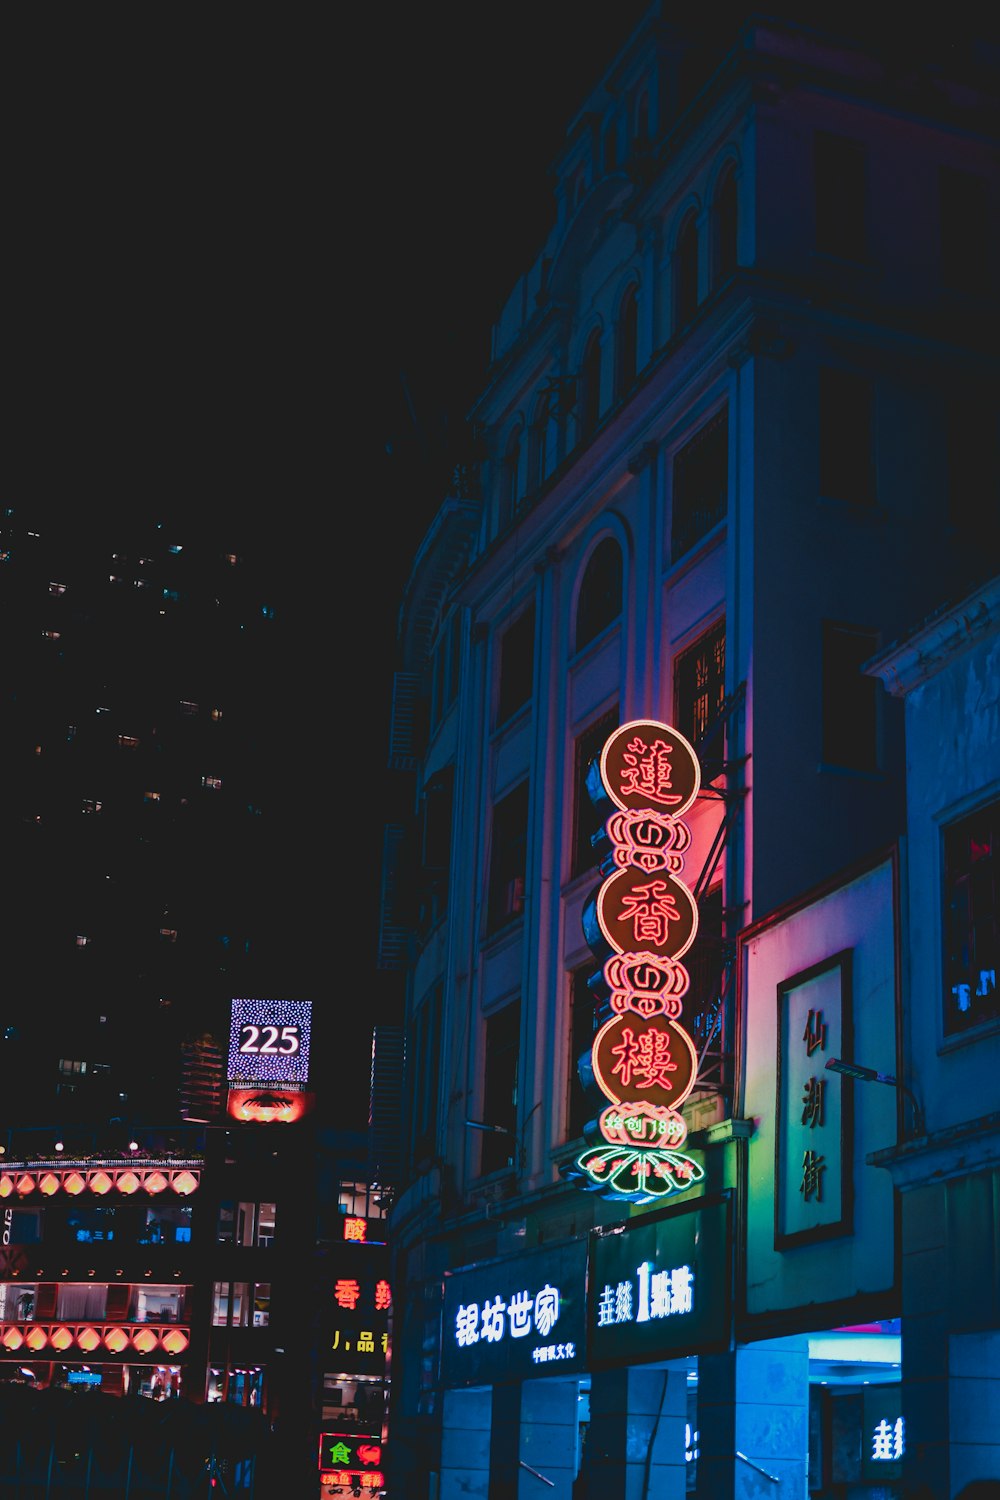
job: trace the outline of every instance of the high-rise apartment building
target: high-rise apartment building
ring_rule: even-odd
[[[725,1497],[773,1488],[818,1499],[892,1493],[919,1481],[944,1500],[971,1477],[997,1477],[997,1123],[995,678],[997,537],[998,77],[996,49],[938,25],[939,46],[840,16],[807,26],[793,8],[722,15],[693,32],[654,4],[570,122],[553,170],[553,228],[496,319],[488,381],[470,413],[481,455],[442,501],[403,598],[391,761],[411,782],[416,819],[388,830],[383,956],[406,972],[409,1166],[391,1218],[400,1309],[393,1354],[393,1455],[410,1500],[551,1496]],[[689,745],[700,769],[674,785]],[[907,764],[920,776],[907,822]]]
[[[316,658],[292,584],[265,545],[242,547],[249,528],[174,508],[81,507],[75,517],[31,503],[6,507],[0,538],[0,616],[5,660],[0,706],[5,888],[1,926],[7,980],[0,1024],[4,1100],[0,1109],[0,1421],[35,1392],[34,1420],[44,1423],[69,1391],[223,1408],[243,1449],[219,1458],[226,1484],[268,1495],[279,1481],[301,1494],[347,1492],[362,1473],[369,1490],[380,1472],[390,1296],[384,1232],[385,1200],[370,1186],[367,1111],[372,1079],[372,1038],[331,1007],[324,867],[310,850],[316,831]],[[134,1457],[120,1443],[112,1454],[77,1443],[79,1475],[110,1493]],[[38,1438],[0,1464],[0,1487],[30,1482],[55,1452]],[[205,1478],[183,1466],[184,1426],[176,1416],[178,1496]],[[333,1459],[320,1451],[329,1432],[340,1434]]]

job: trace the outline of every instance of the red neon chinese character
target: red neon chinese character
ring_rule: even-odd
[[[674,746],[659,738],[649,745],[637,735],[629,744],[623,755],[624,765],[621,772],[621,792],[622,796],[632,793],[642,796],[652,802],[667,806],[675,806],[683,800],[681,796],[670,791],[672,771],[670,759]]]
[[[375,1294],[375,1306],[376,1310],[388,1309],[391,1305],[391,1293],[390,1284],[385,1279],[381,1279],[376,1283]]]
[[[670,921],[680,921],[680,915],[675,898],[669,891],[665,882],[658,880],[634,887],[634,891],[622,896],[623,920],[632,920],[637,948],[644,942],[666,943]]]
[[[637,1037],[631,1028],[623,1028],[621,1045],[611,1049],[613,1055],[620,1057],[611,1072],[620,1074],[623,1087],[628,1087],[632,1080],[632,1074],[636,1074],[636,1088],[649,1088],[657,1085],[666,1089],[674,1087],[665,1074],[677,1070],[677,1066],[670,1058],[670,1040],[668,1032],[656,1027],[651,1027]]]
[[[344,1239],[350,1241],[365,1242],[367,1233],[367,1224],[365,1218],[355,1217],[347,1217],[344,1222]]]
[[[341,1279],[337,1280],[334,1287],[334,1295],[339,1305],[343,1308],[355,1309],[360,1295],[360,1283],[354,1279]]]

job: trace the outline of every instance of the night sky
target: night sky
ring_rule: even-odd
[[[550,168],[568,121],[645,9],[640,0],[511,0],[497,6],[447,2],[435,5],[177,14],[66,12],[28,22],[7,48],[11,109],[5,239],[15,261],[8,279],[6,492],[84,511],[137,506],[189,513],[194,524],[230,528],[274,565],[290,626],[289,680],[303,713],[288,748],[290,775],[308,775],[317,789],[317,821],[301,834],[303,881],[328,879],[351,909],[332,903],[330,955],[379,990],[374,970],[378,861],[396,616],[412,553],[442,495],[453,435],[485,378],[491,326],[516,278],[534,257],[550,224]],[[710,30],[735,8],[717,6],[684,22]]]

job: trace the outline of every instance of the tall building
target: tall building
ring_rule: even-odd
[[[325,873],[310,852],[319,774],[317,656],[308,634],[309,612],[273,550],[247,526],[175,507],[90,507],[75,514],[30,503],[6,508],[0,542],[0,611],[5,657],[0,740],[5,792],[2,812],[6,873],[2,928],[8,983],[0,1020],[4,1099],[0,1114],[0,1422],[31,1389],[41,1423],[67,1391],[145,1397],[240,1415],[241,1484],[263,1495],[281,1479],[301,1494],[346,1493],[363,1472],[369,1490],[379,1475],[390,1306],[384,1225],[392,1162],[383,1163],[378,1201],[369,1186],[373,1016],[355,1024],[330,1002]],[[94,1484],[116,1478],[82,1442],[77,1451]],[[36,1479],[24,1454],[0,1485]],[[332,1464],[321,1443],[331,1427],[343,1439]],[[43,1472],[51,1451],[40,1439],[32,1451]]]
[[[997,1398],[997,1175],[994,845],[995,704],[985,657],[966,682],[961,664],[901,704],[925,657],[919,622],[983,588],[997,567],[998,70],[996,48],[969,36],[890,36],[878,21],[805,26],[790,8],[687,30],[654,4],[579,109],[553,167],[553,227],[495,322],[489,378],[469,415],[478,457],[458,473],[418,552],[402,604],[390,755],[417,812],[385,836],[382,962],[406,972],[408,1160],[391,1216],[399,1307],[393,1348],[393,1462],[411,1500],[521,1495],[727,1497],[773,1483],[825,1500],[927,1482],[936,1500],[1000,1470],[987,1416]],[[946,886],[976,907],[944,920],[936,837],[946,848]],[[982,1297],[929,1293],[922,1275],[972,1278]],[[921,1209],[951,1215],[945,1241]],[[918,801],[907,803],[909,734]],[[940,784],[955,741],[955,791]]]

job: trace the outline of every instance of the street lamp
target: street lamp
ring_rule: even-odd
[[[926,1135],[926,1126],[922,1108],[912,1090],[893,1075],[885,1073],[858,1063],[850,1062],[836,1058],[829,1058],[825,1068],[860,1081],[882,1083],[896,1088],[909,1099],[913,1112],[915,1129],[918,1136]]]

